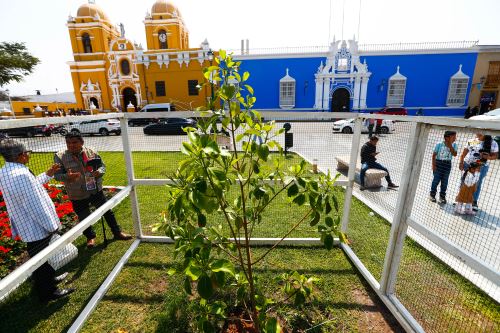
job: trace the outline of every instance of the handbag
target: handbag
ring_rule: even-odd
[[[70,243],[64,247],[57,252],[53,256],[48,259],[48,263],[54,268],[55,271],[59,269],[73,260],[78,256],[78,251],[77,247]],[[54,234],[51,239],[49,245],[53,243],[62,236]]]

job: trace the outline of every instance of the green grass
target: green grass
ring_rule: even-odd
[[[189,310],[184,315],[178,309],[189,309],[179,276],[168,277],[166,271],[175,263],[172,258],[172,246],[157,244],[142,244],[134,254],[83,329],[84,332],[108,332],[122,329],[129,332],[185,332],[189,324]],[[259,279],[266,282],[267,290],[274,290],[272,282],[274,274],[295,268],[303,273],[320,277],[315,301],[307,306],[307,311],[294,310],[286,305],[278,307],[282,317],[293,327],[311,327],[323,322],[327,323],[310,332],[363,332],[369,329],[366,323],[367,313],[376,313],[382,309],[376,298],[350,263],[338,248],[329,252],[318,247],[278,248],[258,270]],[[500,306],[413,241],[406,240],[396,294],[428,332],[455,331],[497,331],[500,324]],[[0,331],[13,332],[63,332],[68,328],[129,246],[131,242],[111,242],[106,249],[101,246],[93,250],[84,249],[84,240],[81,236],[75,243],[80,249],[78,260],[67,266],[77,290],[70,298],[51,303],[45,308],[31,294],[30,284],[25,282],[0,308],[1,318]],[[376,278],[380,277],[391,225],[377,215],[369,216],[370,209],[357,199],[353,199],[348,235],[355,252]],[[158,153],[134,152],[133,157],[137,178],[163,178],[172,172],[182,156],[178,153]],[[282,198],[267,214],[266,219],[269,223],[264,223],[255,230],[254,237],[278,237],[302,211],[291,206]],[[156,222],[163,207],[164,186],[139,186],[138,193],[143,229],[150,234],[149,225]],[[108,168],[104,185],[125,185],[127,177],[122,153],[102,152],[102,156]],[[115,211],[119,222],[126,231],[132,231],[130,203],[126,199]],[[52,154],[35,154],[29,166],[37,173],[46,169],[51,162]],[[292,237],[310,237],[316,234],[306,223]],[[97,224],[98,241],[102,241],[101,227]],[[294,156],[286,163],[297,162],[299,158]],[[337,193],[342,203],[343,192],[340,188]],[[436,302],[436,296],[441,296],[441,302]],[[258,253],[263,249],[254,249]]]

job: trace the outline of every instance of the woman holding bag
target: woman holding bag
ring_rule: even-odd
[[[43,185],[49,181],[59,169],[59,165],[55,164],[48,170],[36,177],[26,165],[30,158],[30,153],[21,142],[10,139],[0,141],[0,153],[4,158],[6,162],[4,166],[0,171],[0,186],[10,219],[12,230],[12,238],[19,236],[27,245],[27,250],[31,258],[48,246],[52,237],[59,230],[60,222],[54,205]],[[45,262],[33,272],[34,286],[40,300],[45,303],[52,300],[67,296],[75,289],[58,289],[57,284],[67,276],[67,272],[59,277],[55,277],[55,269]]]

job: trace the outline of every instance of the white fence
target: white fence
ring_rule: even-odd
[[[444,206],[430,205],[427,200],[430,181],[428,167],[434,144],[440,140],[445,129],[457,131],[461,150],[467,140],[473,138],[475,131],[500,136],[500,123],[443,118],[387,116],[359,114],[263,112],[264,119],[291,123],[295,137],[292,151],[311,162],[316,159],[321,171],[336,170],[337,164],[335,157],[343,156],[349,160],[349,172],[337,184],[345,187],[342,226],[352,243],[339,245],[373,289],[406,330],[418,332],[429,331],[493,332],[498,330],[498,321],[482,317],[482,313],[468,313],[478,325],[472,326],[468,323],[456,323],[448,317],[441,317],[431,305],[421,300],[422,296],[436,294],[451,302],[463,292],[459,283],[472,283],[494,300],[499,301],[500,229],[498,202],[500,192],[499,161],[492,161],[488,181],[483,189],[484,205],[476,217],[469,219],[453,215],[451,203],[457,186],[449,185],[449,203]],[[115,152],[122,157],[126,165],[125,186],[118,194],[51,245],[0,281],[0,300],[7,297],[38,267],[60,248],[73,241],[90,225],[95,224],[106,211],[120,204],[126,197],[130,198],[131,214],[137,239],[68,331],[75,332],[80,329],[140,242],[159,242],[172,243],[171,239],[153,233],[148,227],[152,213],[141,207],[139,197],[146,201],[150,190],[154,192],[169,181],[160,169],[151,171],[156,160],[141,161],[141,152],[178,152],[184,136],[146,137],[141,133],[142,129],[128,127],[129,120],[139,118],[195,117],[197,112],[182,112],[139,114],[111,114],[92,116],[0,121],[0,131],[15,127],[41,125],[67,125],[71,122],[92,121],[103,119],[118,119],[121,123],[121,137],[85,137],[86,143],[97,143],[100,149]],[[394,131],[381,135],[379,149],[382,153],[380,159],[393,175],[393,180],[401,185],[397,191],[381,190],[360,191],[355,170],[359,157],[359,147],[366,141],[363,132],[365,120],[371,118],[394,122]],[[25,139],[28,148],[36,152],[55,152],[63,146],[62,138],[54,137]],[[332,123],[340,119],[348,119],[352,134],[332,132]],[[275,234],[262,233],[252,241],[258,246],[273,243]],[[301,236],[289,238],[285,244],[309,243],[318,244],[318,238]],[[448,288],[448,294],[438,294],[443,290],[444,276],[458,286]],[[158,159],[175,166],[175,160],[167,161],[159,155]],[[430,312],[434,316],[431,321],[425,316]],[[366,215],[366,207],[376,213]],[[457,170],[450,177],[460,176]],[[412,294],[417,288],[421,295]],[[450,312],[460,311],[452,306]]]

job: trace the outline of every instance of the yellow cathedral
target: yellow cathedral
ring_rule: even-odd
[[[189,33],[179,10],[172,4],[163,0],[158,0],[153,4],[144,21],[147,45],[145,50],[141,45],[135,44],[126,37],[124,25],[115,26],[100,7],[92,1],[79,7],[76,16],[68,18],[67,24],[74,60],[69,62],[77,108],[102,112],[123,112],[137,110],[143,105],[157,103],[172,103],[177,110],[185,110],[205,104],[208,89],[197,90],[197,84],[203,82],[202,68],[208,66],[211,51],[206,40],[197,48],[189,48]]]

